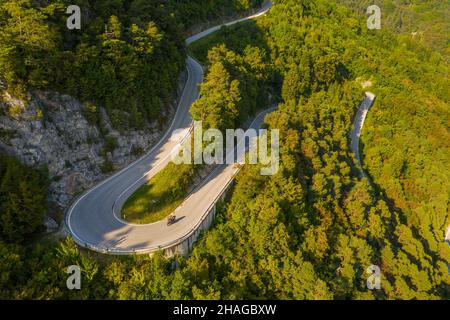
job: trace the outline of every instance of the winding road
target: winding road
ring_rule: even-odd
[[[192,119],[189,112],[190,105],[199,97],[198,86],[203,80],[203,70],[201,65],[192,58],[188,56],[186,63],[188,74],[188,79],[179,102],[178,108],[170,127],[158,143],[144,156],[94,187],[77,199],[69,209],[66,218],[66,225],[69,232],[78,244],[85,247],[99,252],[117,254],[149,253],[172,246],[191,234],[202,221],[224,189],[228,186],[239,169],[233,165],[220,165],[195,189],[175,212],[180,221],[168,227],[165,220],[151,224],[139,225],[129,223],[120,219],[120,211],[127,198],[165,167],[171,160],[171,153],[180,143],[180,139],[188,134],[192,123]],[[266,2],[261,9],[251,16],[223,24],[227,26],[264,15],[270,8],[272,3]],[[263,122],[265,115],[273,110],[272,108],[259,113],[251,123],[250,128],[259,129]],[[187,45],[218,30],[222,25],[204,31],[185,40]],[[179,130],[177,136],[173,135],[175,130]]]
[[[172,151],[177,149],[184,138],[189,134],[193,122],[189,112],[190,105],[199,97],[198,86],[203,80],[203,67],[189,55],[186,61],[188,77],[175,115],[170,127],[156,145],[144,156],[94,187],[77,199],[69,209],[66,218],[66,225],[69,232],[78,244],[85,247],[99,252],[117,254],[149,253],[171,247],[181,242],[193,233],[209,212],[223,192],[232,181],[239,169],[236,165],[217,165],[211,174],[205,178],[201,184],[194,189],[174,213],[178,218],[178,222],[168,227],[165,220],[150,224],[142,225],[129,223],[121,219],[120,212],[124,203],[137,189],[148,181],[166,166],[171,160]],[[375,99],[375,94],[367,92],[366,97],[358,110],[352,131],[350,132],[351,148],[355,155],[363,175],[359,150],[359,140],[366,116]],[[223,25],[227,26],[258,17],[268,12],[271,6],[270,0],[253,15],[211,28],[186,39],[188,45],[220,29]],[[264,121],[264,117],[276,108],[270,108],[258,114],[250,125],[250,128],[259,129]],[[238,145],[243,142],[238,140]]]
[[[375,94],[369,92],[365,92],[366,97],[360,106],[355,117],[353,127],[350,133],[351,149],[355,155],[362,175],[367,178],[368,178],[367,174],[364,171],[362,167],[362,163],[360,154],[360,150],[359,146],[360,142],[360,138],[366,117],[375,100]]]

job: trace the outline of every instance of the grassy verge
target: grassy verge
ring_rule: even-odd
[[[173,212],[182,202],[186,196],[194,174],[194,166],[185,164],[177,165],[171,162],[161,171],[146,184],[139,188],[126,202],[123,207],[121,214],[123,219],[132,223],[145,224],[156,222],[165,218]]]

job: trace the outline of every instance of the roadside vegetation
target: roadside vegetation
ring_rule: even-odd
[[[246,39],[240,43],[246,46],[251,43],[257,45],[257,44],[265,43],[261,37],[262,35],[259,30],[255,25],[254,21],[250,20],[235,24],[228,27],[223,27],[218,31],[200,39],[194,42],[188,46],[188,53],[204,65],[207,65],[208,61],[208,51],[216,45],[235,39],[234,35],[238,33]]]
[[[30,240],[35,235],[43,230],[43,222],[44,216],[48,209],[47,196],[49,182],[45,168],[36,169],[27,167],[21,164],[17,159],[4,155],[0,155],[0,241],[23,244]]]
[[[141,187],[125,202],[122,211],[122,218],[129,222],[139,224],[146,224],[156,222],[162,220],[175,211],[175,210],[183,201],[187,195],[192,182],[195,171],[194,166],[189,164],[176,165],[170,162],[167,166]]]
[[[223,131],[241,125],[250,118],[259,110],[266,108],[271,103],[271,95],[274,95],[274,85],[275,81],[272,76],[271,66],[267,48],[260,45],[265,43],[261,33],[251,20],[229,30],[225,27],[220,31],[202,39],[189,46],[189,50],[206,68],[205,80],[200,86],[200,98],[195,101],[191,107],[190,112],[194,120],[202,121],[204,129],[215,128]],[[231,47],[235,50],[230,50],[227,40],[231,40],[237,45]],[[235,41],[236,37],[240,37],[240,44]],[[225,40],[228,45],[223,45]]]

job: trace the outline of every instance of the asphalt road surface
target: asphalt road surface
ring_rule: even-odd
[[[362,130],[366,117],[375,100],[375,95],[370,92],[366,92],[366,96],[364,100],[360,106],[355,117],[354,122],[353,128],[350,133],[351,145],[351,149],[355,155],[359,165],[362,174],[366,177],[366,175],[362,168],[362,163],[360,155],[359,143]]]
[[[182,94],[179,105],[171,126],[156,146],[151,149],[146,155],[119,172],[102,182],[76,200],[67,213],[66,222],[67,228],[77,243],[96,251],[120,254],[145,253],[171,246],[190,233],[202,220],[214,202],[233,178],[239,168],[233,165],[220,165],[195,189],[175,212],[178,222],[168,227],[165,220],[151,224],[143,225],[130,224],[120,218],[120,209],[128,197],[136,190],[163,169],[171,160],[171,153],[180,142],[180,138],[188,134],[192,123],[192,119],[189,113],[190,106],[199,97],[198,86],[203,80],[203,70],[201,65],[189,56],[186,62],[188,73],[188,79]],[[271,2],[267,2],[255,15],[238,20],[225,24],[229,25],[257,17],[267,12],[271,6]],[[188,38],[185,43],[189,44],[219,29],[220,25]],[[274,109],[270,109],[260,113],[249,127],[258,129],[263,122],[265,115]],[[172,136],[174,130],[183,130],[179,135]]]

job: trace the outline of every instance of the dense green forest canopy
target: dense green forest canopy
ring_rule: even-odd
[[[204,128],[216,128],[224,132],[229,128],[235,128],[242,124],[259,109],[267,106],[268,99],[269,85],[268,79],[269,73],[267,61],[268,59],[265,51],[257,46],[247,46],[242,52],[238,53],[228,49],[224,45],[220,45],[213,48],[208,52],[207,63],[206,65],[208,69],[204,82],[200,85],[200,97],[191,107],[190,111],[194,120],[202,121]]]
[[[382,28],[388,28],[397,33],[405,35],[408,38],[413,38],[446,56],[450,60],[450,26],[448,22],[450,11],[450,4],[448,1],[436,0],[336,0],[337,3],[343,4],[360,13],[365,13],[367,9],[370,5],[377,5],[381,8],[382,16]]]
[[[424,288],[432,288],[434,280],[446,275],[445,261],[448,261],[448,248],[443,240],[448,224],[449,171],[446,165],[449,154],[448,139],[438,137],[448,136],[448,66],[439,54],[434,54],[417,41],[394,36],[387,31],[373,33],[364,28],[366,18],[349,15],[342,7],[331,9],[320,1],[310,4],[279,1],[267,19],[261,19],[257,24],[265,30],[266,43],[271,49],[274,64],[272,68],[284,78],[281,94],[289,109],[289,113],[278,111],[269,117],[277,123],[272,128],[279,128],[285,125],[295,130],[290,131],[291,140],[301,139],[301,160],[289,159],[288,163],[293,167],[300,164],[301,180],[307,188],[306,194],[313,211],[320,214],[321,228],[315,229],[329,233],[319,246],[311,247],[320,256],[328,256],[327,251],[341,249],[327,247],[327,243],[339,243],[339,238],[332,235],[339,230],[347,237],[352,229],[360,237],[358,247],[364,246],[363,238],[373,248],[385,246],[395,248],[400,259],[411,254],[411,242],[420,247],[410,259],[413,265],[421,252],[432,257],[440,256],[426,269],[433,270]],[[378,97],[372,113],[383,117],[383,130],[389,130],[389,139],[363,139],[366,147],[383,155],[376,157],[376,168],[383,168],[384,176],[376,176],[375,186],[367,186],[346,176],[355,171],[347,146],[354,107],[362,100],[360,82],[372,81],[372,89]],[[416,275],[409,275],[407,270],[398,269],[394,262],[391,267],[394,291],[386,291],[387,296],[424,297],[415,277],[426,279],[425,270],[419,268]],[[207,44],[224,43],[230,48],[239,52],[246,43],[245,30],[252,29],[248,26],[219,31]],[[388,264],[389,250],[371,253],[373,258],[380,259],[382,264]],[[372,242],[385,232],[388,239],[394,234],[398,239],[377,244]],[[303,12],[303,20],[280,13],[283,9],[287,12]],[[194,44],[193,52],[201,57],[204,44]],[[392,167],[402,164],[406,169],[392,175]],[[366,132],[377,132],[370,120]],[[311,243],[314,239],[311,232],[304,242]],[[330,26],[334,24],[347,26],[344,30]],[[357,87],[347,85],[350,80],[359,83]],[[303,114],[301,121],[294,125],[299,114]],[[360,263],[353,263],[348,272]],[[442,287],[444,293],[449,278]],[[354,290],[353,297],[362,294]],[[336,148],[328,157],[324,155]],[[319,111],[317,118],[311,115]],[[375,163],[371,158],[367,165]],[[413,119],[414,126],[407,119]]]
[[[31,237],[42,230],[44,216],[47,212],[47,202],[48,184],[47,173],[44,167],[37,170],[24,166],[16,159],[8,156],[0,155],[0,242],[29,243],[32,239]]]
[[[268,15],[252,22],[225,29],[191,50],[207,65],[203,97],[192,110],[195,117],[203,117],[213,125],[220,125],[217,120],[233,123],[261,106],[253,104],[260,89],[269,87],[280,101],[278,110],[266,117],[267,127],[280,129],[280,171],[274,176],[260,176],[258,166],[245,166],[238,176],[230,200],[220,208],[215,224],[199,241],[188,258],[175,257],[177,268],[173,268],[173,261],[158,254],[152,257],[109,257],[81,251],[70,239],[60,243],[42,243],[27,249],[11,241],[1,241],[1,297],[10,298],[202,299],[271,299],[448,299],[450,248],[444,241],[445,230],[450,224],[449,209],[449,140],[448,115],[449,111],[448,68],[443,57],[416,41],[384,30],[367,30],[364,17],[328,0],[277,0]],[[369,115],[363,137],[364,163],[372,181],[361,177],[349,147],[349,133],[356,110],[363,98],[363,90],[372,90],[378,97]],[[83,272],[82,291],[68,291],[65,287],[67,265],[78,264]],[[382,271],[381,290],[367,290],[367,267],[378,265]],[[370,89],[362,89],[361,82],[372,82]],[[246,96],[253,103],[241,105]]]
[[[385,48],[389,51],[381,50],[378,55],[372,54],[374,62],[379,66],[365,75],[374,83],[372,90],[377,94],[377,100],[367,119],[362,139],[365,168],[392,204],[402,212],[409,226],[414,226],[417,232],[427,240],[427,245],[437,249],[437,243],[442,239],[449,224],[450,174],[448,164],[450,153],[449,103],[450,99],[448,52],[439,48],[448,49],[449,37],[449,25],[445,18],[450,10],[450,3],[443,1],[383,1],[380,5],[384,14],[385,23],[378,37],[368,37],[374,54],[377,48]],[[344,2],[353,8],[362,8],[367,2],[343,1],[336,2]],[[390,36],[390,29],[400,34],[394,38]],[[420,37],[411,35],[410,32],[422,33]],[[394,29],[395,18],[399,27]]]
[[[106,108],[114,126],[121,129],[130,128],[142,128],[147,120],[160,120],[163,109],[173,97],[178,85],[178,77],[184,66],[185,51],[184,46],[185,28],[209,18],[218,17],[229,12],[246,10],[260,2],[244,0],[227,1],[213,0],[208,1],[116,0],[95,1],[79,0],[34,1],[30,0],[0,0],[0,80],[6,83],[6,87],[9,92],[22,98],[26,98],[28,90],[33,88],[48,89],[70,94],[78,98],[83,102],[92,102]],[[68,30],[66,26],[66,8],[70,5],[77,5],[82,9],[81,30]]]
[[[167,3],[177,20],[183,24],[183,27],[188,28],[198,23],[214,20],[218,18],[228,17],[237,13],[244,12],[252,8],[260,6],[265,0],[169,0]]]

